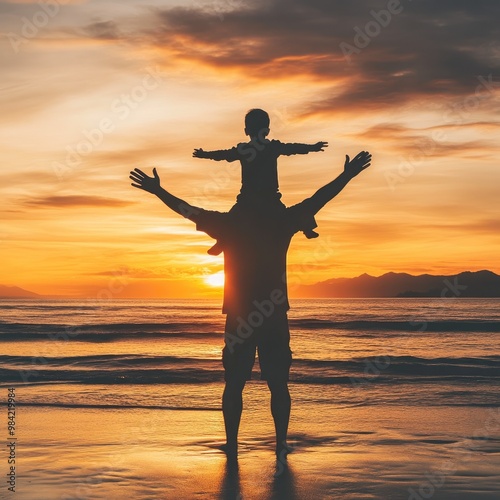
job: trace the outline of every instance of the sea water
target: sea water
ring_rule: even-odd
[[[0,300],[0,380],[3,386],[23,386],[19,404],[33,406],[117,408],[151,408],[219,410],[223,378],[221,359],[224,319],[217,300],[16,300]],[[500,299],[402,299],[321,299],[293,300],[289,314],[293,357],[290,381],[294,407],[308,408],[387,405],[398,406],[446,406],[495,407],[500,404]],[[253,378],[260,379],[256,361]]]

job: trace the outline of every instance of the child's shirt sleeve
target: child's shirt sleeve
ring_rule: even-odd
[[[275,141],[278,143],[277,146],[278,156],[283,155],[308,154],[311,150],[311,146],[307,144],[297,143],[283,143],[279,141]]]
[[[208,152],[209,158],[218,161],[226,160],[224,161],[232,162],[240,159],[240,155],[237,147],[233,147],[233,148],[225,150],[219,150]]]

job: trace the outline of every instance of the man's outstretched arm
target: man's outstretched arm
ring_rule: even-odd
[[[153,170],[153,177],[150,177],[137,168],[130,172],[130,179],[133,181],[131,185],[134,187],[144,190],[156,196],[168,206],[172,210],[182,216],[190,219],[200,213],[200,209],[189,204],[183,200],[171,194],[161,187],[160,180],[155,167]]]
[[[344,170],[336,179],[319,189],[310,199],[314,215],[327,203],[337,196],[348,183],[351,180],[361,172],[370,166],[371,158],[371,154],[365,151],[362,151],[351,160],[347,154],[346,157]]]

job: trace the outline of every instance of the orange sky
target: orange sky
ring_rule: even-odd
[[[244,3],[231,0],[180,2],[169,1],[135,2],[64,1],[44,10],[36,1],[0,1],[0,54],[2,70],[0,128],[0,193],[2,201],[1,238],[2,284],[19,286],[42,294],[129,297],[220,296],[220,289],[206,284],[206,278],[222,270],[222,258],[205,254],[213,242],[148,194],[129,187],[128,170],[156,166],[166,189],[192,203],[210,209],[229,210],[239,189],[239,165],[191,158],[192,150],[228,148],[245,139],[242,119],[249,108],[265,108],[271,116],[271,137],[288,142],[330,142],[326,152],[279,159],[280,188],[286,205],[295,204],[340,173],[345,156],[365,149],[373,153],[373,164],[318,215],[320,238],[308,241],[300,234],[293,239],[288,265],[294,283],[310,284],[330,278],[396,272],[453,274],[465,270],[489,269],[500,274],[498,139],[500,100],[498,73],[500,49],[492,12],[446,12],[445,8],[407,5],[360,51],[345,59],[340,43],[354,43],[354,26],[365,27],[375,2],[361,2],[355,10],[338,2],[302,2],[298,0]],[[447,26],[446,34],[438,28],[443,21]],[[464,34],[464,18],[471,26]]]

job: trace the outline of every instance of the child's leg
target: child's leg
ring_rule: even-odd
[[[221,254],[223,250],[222,246],[219,241],[216,241],[216,242],[211,248],[207,250],[207,252],[209,255],[216,256]]]
[[[318,227],[314,215],[304,215],[300,222],[301,230],[308,240],[309,239],[317,238],[320,235],[316,231],[312,230]]]

